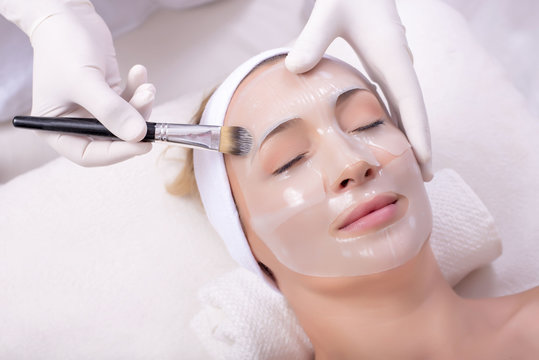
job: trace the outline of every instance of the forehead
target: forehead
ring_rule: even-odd
[[[224,124],[242,126],[254,131],[259,127],[266,127],[276,122],[295,117],[302,117],[306,111],[313,110],[313,107],[321,105],[333,105],[338,95],[349,89],[358,88],[371,88],[358,71],[347,64],[337,60],[324,58],[313,70],[303,74],[294,74],[286,69],[283,58],[260,67],[247,76],[236,90],[228,108]]]

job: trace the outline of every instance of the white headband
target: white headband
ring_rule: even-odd
[[[260,268],[252,253],[242,227],[230,187],[222,154],[214,151],[194,150],[194,170],[196,181],[204,208],[211,224],[224,241],[228,251],[234,260],[242,266],[263,278],[272,288],[276,289],[273,282]],[[200,124],[222,126],[230,102],[235,91],[241,82],[257,65],[270,58],[289,53],[289,48],[279,48],[266,51],[249,59],[232,72],[215,91],[209,100],[203,113]]]

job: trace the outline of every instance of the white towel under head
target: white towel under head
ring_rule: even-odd
[[[213,359],[231,360],[250,359],[266,360],[273,359],[312,359],[312,347],[307,337],[299,325],[295,316],[280,293],[271,290],[256,276],[245,269],[239,268],[220,277],[200,289],[199,294],[202,310],[192,319],[191,326]],[[433,212],[433,230],[430,241],[432,249],[443,274],[450,284],[454,285],[472,271],[491,262],[501,254],[501,241],[494,225],[494,219],[479,198],[457,173],[449,169],[445,169],[436,173],[434,179],[426,185]]]
[[[488,264],[502,254],[502,245],[501,238],[496,228],[493,216],[475,193],[454,170],[444,169],[439,171],[431,182],[426,184],[426,189],[431,203],[433,215],[433,227],[430,244],[442,272],[449,283],[454,286],[473,270]]]

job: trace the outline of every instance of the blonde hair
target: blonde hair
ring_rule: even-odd
[[[193,149],[186,149],[186,154],[182,170],[173,181],[165,185],[168,192],[173,195],[182,196],[189,196],[200,197],[195,178],[193,160]],[[215,90],[214,88],[210,93],[205,96],[201,102],[197,110],[191,119],[190,124],[199,124],[203,113],[207,103]]]

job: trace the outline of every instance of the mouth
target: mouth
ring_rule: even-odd
[[[342,215],[337,218],[335,222],[335,232],[357,236],[362,234],[382,228],[396,221],[402,213],[401,208],[402,199],[395,194],[388,193],[379,195],[367,202],[361,204],[347,211],[344,211]]]

